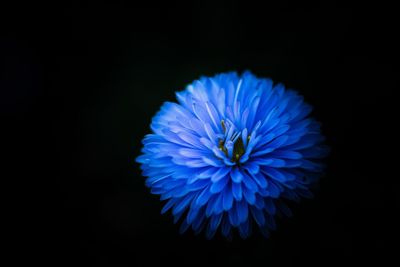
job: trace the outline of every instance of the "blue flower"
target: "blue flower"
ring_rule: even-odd
[[[279,213],[290,216],[291,212],[285,203],[285,199],[297,201],[302,197],[311,198],[312,194],[309,190],[310,185],[317,181],[323,169],[321,159],[327,155],[328,149],[323,143],[324,139],[320,132],[320,124],[308,116],[312,109],[295,91],[285,89],[282,84],[274,85],[271,80],[259,78],[248,72],[241,75],[234,73],[224,73],[211,77],[204,77],[187,86],[186,90],[176,93],[178,103],[166,102],[152,120],[151,127],[152,133],[144,136],[142,154],[137,158],[152,194],[160,195],[161,200],[166,201],[162,214],[171,209],[175,223],[181,219],[181,233],[191,227],[197,234],[205,229],[207,238],[212,238],[219,228],[223,236],[231,237],[232,230],[237,229],[242,239],[249,236],[253,225],[257,225],[262,235],[269,236],[269,231],[275,229],[275,215]]]

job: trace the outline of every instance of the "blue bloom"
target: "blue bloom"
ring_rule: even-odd
[[[309,190],[310,185],[318,180],[323,168],[321,159],[327,155],[328,149],[323,143],[324,139],[320,132],[320,124],[308,116],[312,109],[295,91],[285,89],[282,84],[274,85],[271,80],[259,78],[248,72],[241,75],[234,73],[224,73],[211,77],[204,77],[187,86],[186,90],[176,93],[178,103],[166,102],[152,120],[151,127],[152,133],[145,136],[141,155],[136,159],[147,179],[145,184],[151,189],[151,193],[160,195],[161,200],[166,201],[162,214],[171,209],[175,223],[181,219],[181,233],[191,227],[197,234],[205,229],[207,238],[212,238],[219,228],[223,236],[230,237],[233,229],[237,229],[241,237],[245,238],[250,235],[252,226],[257,225],[262,235],[269,236],[269,231],[275,229],[275,214],[291,215],[284,199],[297,201],[302,197],[311,198],[312,194]]]

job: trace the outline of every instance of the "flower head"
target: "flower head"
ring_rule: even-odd
[[[262,234],[268,236],[270,230],[275,228],[274,216],[278,213],[291,214],[283,199],[298,200],[302,197],[312,197],[309,186],[317,180],[322,170],[321,158],[327,155],[328,148],[324,146],[319,123],[308,116],[311,111],[311,106],[303,102],[303,98],[294,91],[285,89],[281,84],[274,85],[271,80],[258,78],[247,71],[242,75],[231,73],[220,74],[210,78],[204,77],[193,82],[183,91],[176,93],[178,103],[166,102],[152,120],[151,127],[153,133],[146,135],[143,141],[142,155],[137,158],[146,177],[146,185],[151,188],[151,192],[161,196],[161,200],[166,200],[162,213],[171,209],[176,223],[181,218],[181,233],[190,227],[197,233],[205,229],[207,237],[211,239],[219,228],[224,236],[229,237],[233,229],[237,229],[241,237],[245,238],[250,235],[253,224],[257,224]]]

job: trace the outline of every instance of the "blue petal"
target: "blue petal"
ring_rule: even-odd
[[[264,226],[265,222],[265,218],[263,213],[262,210],[260,210],[252,206],[251,205],[250,209],[254,219],[256,222],[260,227]]]
[[[199,179],[203,179],[212,177],[216,173],[220,170],[219,168],[209,167],[210,168],[205,168],[205,170],[199,173],[197,176]]]
[[[210,198],[212,195],[212,191],[211,193],[208,187],[204,189],[203,190],[197,198],[196,200],[196,204],[199,206],[201,206],[207,203],[207,202]]]
[[[227,184],[229,180],[226,175],[225,177],[224,177],[213,183],[212,184],[210,190],[211,193],[218,193],[222,191],[225,187]]]
[[[183,157],[194,158],[201,158],[201,157],[210,155],[210,153],[206,151],[202,150],[187,148],[180,148],[178,151],[180,155],[185,156]]]
[[[302,168],[312,171],[317,171],[319,172],[323,170],[323,165],[316,163],[313,162],[308,160],[303,160],[301,165]]]
[[[214,143],[217,141],[217,137],[214,131],[209,123],[205,123],[207,124],[204,124],[204,128],[211,142]]]
[[[243,174],[243,184],[251,191],[256,192],[258,188],[257,185],[252,178],[252,177],[246,174]]]
[[[222,213],[223,209],[223,199],[222,194],[218,194],[218,195],[215,201],[213,209],[213,214],[217,214]]]
[[[272,167],[284,167],[286,162],[280,159],[272,158],[258,158],[254,160],[254,163],[261,164],[259,165],[264,165]]]
[[[267,188],[268,184],[267,180],[263,174],[262,173],[258,173],[254,175],[252,175],[252,176],[254,180],[258,185],[259,187],[263,188]]]
[[[232,183],[232,193],[234,198],[239,201],[242,199],[242,187],[240,183]]]
[[[213,214],[215,204],[220,195],[221,194],[214,194],[214,196],[213,194],[208,202],[205,212],[206,216],[209,217]]]
[[[265,214],[266,222],[265,220],[267,227],[268,225],[268,228],[272,230],[276,230],[276,224],[273,216],[269,214]]]
[[[275,152],[271,153],[271,157],[281,158],[286,159],[300,159],[304,156],[300,153],[295,151],[282,150],[278,150],[280,151],[273,151]]]
[[[209,156],[211,157],[202,157],[202,160],[209,165],[216,167],[223,167],[224,165],[222,161],[218,159],[213,156]]]
[[[173,209],[173,214],[175,215],[186,209],[192,200],[194,196],[194,194],[189,194],[184,197],[178,202],[177,203]]]
[[[221,214],[213,215],[210,217],[210,228],[214,230],[216,230],[220,224],[222,220],[223,214],[224,213],[219,213]]]
[[[260,166],[257,164],[253,162],[249,162],[249,161],[242,167],[245,168],[248,172],[249,170],[249,173],[253,174],[253,175],[258,173],[260,169]]]
[[[161,211],[161,214],[164,214],[166,212],[176,204],[177,201],[178,200],[173,198],[171,199],[166,203]]]
[[[215,128],[215,129],[219,129],[219,123],[220,119],[218,113],[215,108],[213,104],[209,102],[205,102],[206,108],[206,109]]]
[[[200,208],[191,208],[188,213],[186,219],[186,221],[189,225],[192,224],[192,223],[198,215],[200,211]]]
[[[223,192],[223,207],[226,211],[232,208],[233,201],[233,197],[232,192],[230,188],[231,187],[227,187]]]
[[[264,205],[264,201],[263,197],[258,194],[255,194],[256,200],[254,204],[255,207],[261,210],[262,208],[263,210]]]
[[[222,229],[221,229],[223,236],[228,237],[230,235],[231,229],[231,225],[229,221],[229,218],[228,217],[224,217],[223,220],[222,225]]]
[[[243,179],[243,175],[240,171],[239,168],[235,167],[234,169],[233,167],[230,173],[230,177],[231,176],[233,182],[238,183],[240,183]]]
[[[219,169],[218,170],[213,176],[212,174],[211,181],[214,183],[225,177],[229,173],[231,168],[225,167],[223,167]]]
[[[240,223],[238,215],[236,209],[230,209],[228,212],[228,214],[229,220],[232,226],[237,227]]]
[[[173,223],[176,224],[179,220],[183,214],[184,212],[184,210],[182,210],[178,212],[175,212],[175,214],[173,214]]]
[[[269,184],[268,188],[267,189],[269,193],[272,198],[278,198],[280,194],[281,191],[280,190],[278,186],[274,183],[272,182],[274,181],[270,181]]]
[[[283,173],[274,168],[263,167],[262,172],[266,174],[269,177],[279,182],[283,183],[287,181],[287,179]]]
[[[194,159],[196,160],[191,160],[185,161],[185,165],[192,168],[198,168],[210,166],[211,165],[207,163],[202,160],[200,160]]]
[[[210,240],[211,239],[213,238],[216,233],[216,230],[212,229],[209,224],[206,230],[206,239]]]
[[[241,238],[246,239],[250,234],[250,226],[249,221],[247,221],[243,222],[243,223],[239,225],[238,230],[239,228],[239,233],[241,237]]]
[[[190,224],[189,224],[185,221],[184,220],[181,224],[179,231],[180,234],[182,234],[187,231],[187,230],[190,226]]]
[[[268,148],[278,148],[285,144],[285,143],[288,139],[289,137],[286,135],[282,135],[284,136],[280,136],[273,140],[272,142],[268,143]]]
[[[243,187],[243,193],[244,197],[247,201],[249,204],[253,205],[255,202],[255,196],[254,192],[251,191],[245,187]]]
[[[184,141],[188,144],[194,147],[196,147],[202,149],[204,148],[202,144],[198,142],[198,141],[197,137],[187,132],[179,132],[177,135]]]
[[[201,212],[199,212],[196,218],[193,222],[192,225],[192,229],[196,232],[197,232],[203,228],[201,227],[204,227],[205,214]]]
[[[241,201],[236,202],[236,205],[238,217],[240,223],[242,223],[246,221],[248,217],[248,205],[246,201],[243,200]]]

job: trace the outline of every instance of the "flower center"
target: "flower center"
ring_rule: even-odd
[[[224,120],[222,120],[221,123],[224,134],[224,139],[219,139],[218,146],[221,151],[223,151],[226,156],[231,159],[232,162],[239,163],[240,158],[244,154],[246,150],[245,145],[243,142],[242,134],[243,135],[242,131],[238,131],[232,123],[226,124]],[[250,136],[246,136],[248,141]]]

